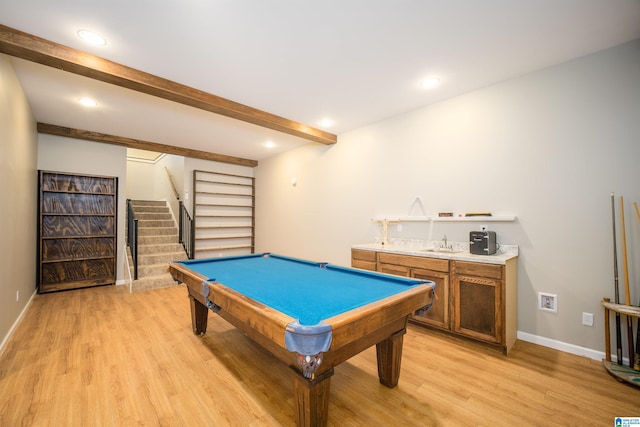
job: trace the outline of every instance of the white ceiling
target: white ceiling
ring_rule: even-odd
[[[333,118],[335,126],[324,129],[337,135],[367,124],[590,53],[640,38],[640,0],[323,0],[110,0],[5,0],[0,3],[1,24],[314,127],[325,117]],[[52,124],[256,160],[305,144],[306,140],[22,60],[12,59],[37,121]],[[76,36],[77,29],[95,30],[107,38],[107,46],[89,47]],[[431,92],[418,88],[421,77],[437,74],[442,84]],[[86,94],[96,99],[99,107],[90,110],[80,107],[74,100]],[[261,145],[269,139],[278,145],[269,151]]]

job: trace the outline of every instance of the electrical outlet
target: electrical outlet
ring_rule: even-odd
[[[593,326],[594,322],[594,314],[590,313],[583,312],[582,315],[582,324],[586,326]]]
[[[558,312],[557,305],[558,303],[557,298],[557,294],[553,294],[538,292],[538,310],[548,311],[556,313]]]
[[[397,230],[398,232],[402,232],[403,228],[402,224],[400,223],[398,223],[397,226]]]
[[[488,225],[480,225],[480,231],[487,232],[485,231],[489,231]]]
[[[16,293],[16,302],[19,302],[19,292],[21,291],[17,290]]]

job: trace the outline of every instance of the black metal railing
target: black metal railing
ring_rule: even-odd
[[[136,280],[138,279],[138,219],[134,218],[134,215],[132,207],[131,199],[127,199],[127,245],[130,249],[133,265],[134,270],[133,279]]]
[[[179,200],[179,242],[182,244],[189,259],[194,259],[194,248],[195,244],[194,235],[194,222],[191,217],[183,202]]]

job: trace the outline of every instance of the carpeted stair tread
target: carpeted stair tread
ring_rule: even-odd
[[[138,221],[138,279],[133,281],[131,287],[133,292],[155,289],[169,286],[173,286],[177,284],[167,271],[170,262],[188,259],[183,247],[178,241],[178,230],[166,202],[160,201],[142,201],[136,200],[131,203],[134,216]]]

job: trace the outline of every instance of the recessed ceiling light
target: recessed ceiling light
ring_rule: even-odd
[[[319,121],[319,126],[325,128],[331,127],[334,123],[332,119],[329,118],[325,118]]]
[[[439,85],[440,81],[440,79],[436,77],[427,77],[420,82],[420,86],[424,89],[432,89]]]
[[[266,141],[263,145],[267,148],[271,148],[275,147],[275,143],[271,141]]]
[[[97,106],[97,102],[94,100],[90,98],[86,97],[83,97],[78,99],[78,102],[82,105],[86,107],[95,107]]]
[[[77,34],[80,38],[89,43],[96,46],[103,46],[107,43],[105,38],[94,32],[87,30],[78,30]]]

